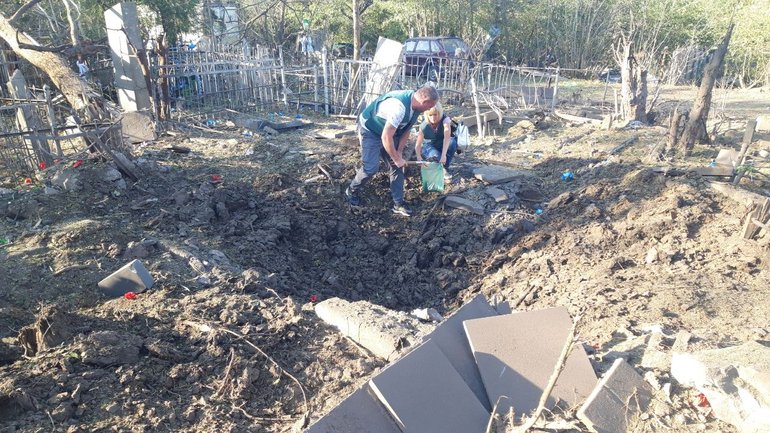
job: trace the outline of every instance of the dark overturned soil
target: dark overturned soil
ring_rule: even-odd
[[[104,161],[93,159],[74,170],[81,188],[48,196],[41,188],[17,186],[9,176],[3,185],[17,192],[2,196],[0,237],[9,241],[0,250],[0,432],[133,432],[290,431],[319,416],[384,365],[316,318],[311,302],[337,296],[351,301],[365,300],[398,310],[433,307],[446,314],[477,293],[510,301],[525,310],[564,305],[579,321],[578,332],[599,374],[609,367],[614,346],[658,329],[671,336],[682,329],[693,333],[692,348],[716,347],[769,337],[768,236],[746,241],[741,236],[742,220],[749,208],[713,191],[701,176],[665,177],[643,163],[650,146],[663,140],[663,128],[597,130],[569,144],[564,142],[589,130],[550,119],[535,130],[505,129],[459,156],[451,191],[486,205],[484,216],[442,207],[442,195],[421,193],[418,170],[408,169],[407,196],[417,211],[412,219],[391,214],[386,174],[376,175],[365,193],[365,209],[352,213],[341,194],[360,159],[355,139],[317,139],[314,134],[334,125],[318,118],[315,128],[272,136],[243,137],[236,128],[224,126],[209,134],[193,128],[136,148],[134,155],[142,180],[123,186]],[[644,431],[734,431],[692,403],[693,391],[674,385],[672,402],[649,419]],[[96,283],[133,258],[141,259],[155,278],[155,287],[132,300],[105,298]],[[532,170],[528,178],[499,186],[513,198],[497,205],[471,172],[487,160]],[[634,134],[639,141],[614,157],[608,151]],[[697,148],[698,163],[707,162],[717,148]],[[759,191],[768,186],[759,179],[747,179],[743,186]],[[518,200],[526,189],[544,198],[537,202]],[[667,370],[650,370],[660,382],[671,382]],[[172,144],[191,148],[189,155],[168,150]],[[559,176],[569,168],[576,176],[566,183]],[[513,145],[520,133],[532,136]]]

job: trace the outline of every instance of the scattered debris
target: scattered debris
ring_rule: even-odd
[[[671,375],[682,384],[696,388],[705,395],[716,417],[735,426],[743,433],[762,433],[770,431],[770,349],[759,342],[750,342],[730,348],[707,350],[690,353],[675,353],[672,362]]]

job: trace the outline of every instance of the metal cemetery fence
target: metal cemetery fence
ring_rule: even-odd
[[[120,151],[128,154],[128,148],[124,145],[121,134],[120,123],[101,123],[76,125],[68,107],[61,103],[54,103],[49,89],[46,85],[44,89],[28,89],[33,98],[22,100],[11,100],[0,106],[0,166],[5,167],[8,171],[21,177],[30,177],[38,170],[43,170],[56,164],[83,159],[89,151]]]
[[[241,112],[293,109],[311,109],[328,114],[354,115],[364,94],[372,66],[371,62],[346,59],[332,59],[324,52],[302,65],[285,65],[280,54],[277,59],[236,53],[180,52],[172,54],[168,65],[161,66],[153,64],[154,83],[160,83],[162,78],[168,78],[171,107],[175,113],[172,117],[206,116],[210,118],[225,109]],[[452,104],[478,100],[480,105],[503,111],[522,108],[536,108],[551,110],[556,103],[559,69],[534,69],[460,60],[438,59],[428,68],[415,69],[403,64],[393,84],[395,88],[416,88],[430,81],[442,91],[443,98]]]

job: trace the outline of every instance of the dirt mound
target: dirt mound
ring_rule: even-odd
[[[94,431],[111,428],[121,431],[285,431],[313,419],[371,376],[382,363],[318,321],[311,303],[335,296],[351,301],[364,300],[398,310],[433,307],[444,313],[479,292],[491,298],[506,298],[518,310],[564,305],[581,320],[578,330],[599,374],[608,368],[619,342],[645,337],[651,325],[670,334],[683,329],[693,333],[695,347],[767,337],[767,240],[744,241],[738,233],[746,208],[712,192],[700,177],[667,177],[644,166],[632,147],[619,156],[607,154],[627,133],[598,132],[585,136],[596,142],[559,145],[560,135],[575,136],[575,132],[555,124],[544,130],[531,130],[529,139],[512,144],[500,138],[470,149],[457,158],[458,170],[451,191],[486,207],[483,217],[443,207],[438,194],[421,194],[418,170],[408,169],[407,196],[417,211],[409,221],[389,212],[391,202],[385,174],[376,175],[365,191],[366,207],[352,214],[341,194],[360,160],[355,146],[315,139],[299,132],[268,138],[176,136],[143,148],[136,162],[144,174],[138,183],[122,185],[106,163],[91,159],[76,170],[82,188],[53,195],[29,188],[10,202],[27,219],[1,220],[0,227],[9,244],[0,248],[0,302],[12,307],[0,307],[0,351],[15,352],[1,368],[0,428],[29,432],[49,428],[52,420],[63,431]],[[141,259],[156,280],[153,288],[134,299],[105,299],[96,283],[133,258]],[[534,172],[526,182],[500,186],[512,199],[497,204],[470,172],[484,161],[502,161]],[[729,433],[729,428],[687,410],[689,393],[675,388],[674,405],[686,418],[668,423],[684,432],[693,419]],[[193,149],[186,155],[167,150],[172,143]],[[670,380],[664,370],[647,370],[662,383]],[[16,359],[23,346],[29,358]],[[562,181],[566,169],[574,176]]]

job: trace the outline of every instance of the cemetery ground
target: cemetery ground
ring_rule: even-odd
[[[578,321],[577,336],[599,377],[620,355],[661,390],[637,432],[736,432],[733,426],[717,419],[698,391],[674,381],[668,362],[642,362],[652,350],[667,354],[678,331],[692,333],[688,350],[720,348],[755,340],[770,341],[770,236],[765,230],[748,240],[742,235],[748,204],[711,188],[714,180],[688,170],[707,166],[721,148],[739,149],[747,120],[769,111],[770,92],[716,90],[711,115],[720,124],[714,145],[697,145],[692,158],[674,160],[675,171],[654,170],[669,163],[649,160],[652,147],[665,141],[667,112],[692,100],[696,88],[671,88],[661,93],[657,124],[604,127],[529,113],[495,126],[494,133],[458,154],[448,192],[484,206],[482,215],[444,206],[443,194],[421,192],[419,168],[407,168],[407,198],[416,210],[412,219],[391,214],[387,175],[381,171],[366,188],[364,210],[351,212],[342,193],[361,160],[354,135],[334,139],[334,134],[352,128],[352,121],[300,112],[313,126],[271,135],[262,131],[247,136],[234,120],[220,119],[210,128],[178,124],[156,141],[138,145],[132,154],[141,180],[130,183],[105,161],[93,157],[77,167],[49,167],[28,185],[8,173],[1,173],[0,269],[0,432],[279,432],[297,430],[315,420],[386,365],[316,317],[313,304],[332,297],[366,301],[399,311],[433,307],[446,316],[477,294],[509,301],[516,311],[565,306]],[[131,299],[105,297],[96,283],[133,259],[139,259],[155,278],[154,286]],[[768,196],[767,165],[755,152],[770,149],[768,132],[758,132],[750,150],[757,170],[743,178],[740,188]],[[509,198],[498,203],[472,171],[490,163],[527,172],[497,186]],[[43,188],[61,170],[73,179],[65,191]],[[575,95],[574,107],[601,96],[600,87]],[[588,431],[566,414],[573,427],[562,431]],[[574,173],[572,180],[561,180],[565,170]]]

